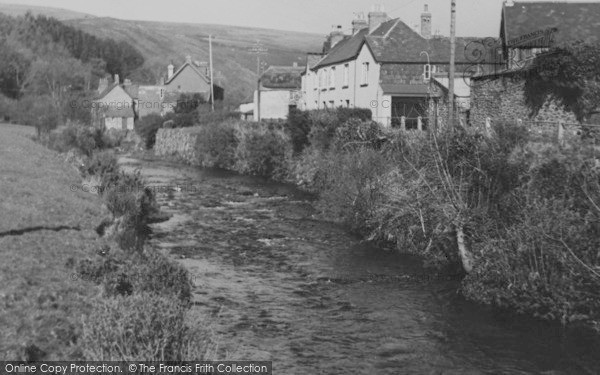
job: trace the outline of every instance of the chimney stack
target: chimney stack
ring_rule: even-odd
[[[186,58],[186,63],[191,64],[192,64],[192,59],[190,55],[187,55]]]
[[[363,12],[359,12],[361,13],[356,13],[356,17],[352,22],[352,31],[353,35],[354,35],[361,30],[369,27],[369,26],[365,18],[365,16]]]
[[[174,66],[171,62],[171,64],[169,64],[167,68],[168,70],[167,75],[167,79],[169,79],[173,76],[174,72]]]
[[[431,22],[432,18],[432,14],[429,11],[428,6],[426,3],[424,7],[424,11],[421,15],[421,36],[429,40],[432,36],[432,26]]]
[[[99,81],[98,90],[99,95],[101,93],[108,88],[108,78],[101,78]]]
[[[119,83],[120,85],[120,79],[118,74],[115,74],[114,77],[114,83],[118,85]]]
[[[344,33],[341,25],[339,25],[331,32],[330,37],[330,48],[332,48],[344,39]]]
[[[371,33],[384,22],[388,21],[388,17],[384,10],[384,5],[375,5],[369,13],[368,16],[369,33]]]

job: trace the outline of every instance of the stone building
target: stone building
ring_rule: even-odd
[[[482,74],[472,77],[471,92],[471,118],[473,125],[482,126],[488,117],[492,120],[521,120],[539,122],[577,122],[574,114],[566,110],[551,99],[547,100],[538,113],[533,113],[526,104],[524,88],[527,71],[534,68],[533,61],[536,56],[552,48],[568,45],[580,41],[587,43],[596,43],[600,41],[600,3],[519,2],[507,1],[503,4],[500,32],[500,44],[505,63],[500,70],[487,74]]]

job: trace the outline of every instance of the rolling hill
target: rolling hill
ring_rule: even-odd
[[[306,52],[320,51],[324,39],[323,35],[293,32],[219,25],[170,23],[139,21],[129,21],[109,18],[70,19],[67,23],[97,36],[126,41],[137,47],[146,59],[143,72],[132,77],[136,81],[145,81],[145,83],[155,83],[160,76],[165,74],[167,65],[172,61],[176,67],[183,63],[186,55],[191,55],[193,60],[205,62],[209,61],[209,34],[213,36],[213,51],[215,82],[225,88],[227,102],[234,104],[252,100],[254,88],[256,84],[257,56],[248,51],[258,40],[269,51],[260,57],[267,65],[291,65],[294,61],[300,65],[304,64]]]
[[[257,41],[269,51],[260,56],[265,68],[270,65],[290,65],[295,62],[302,66],[305,62],[306,52],[316,52],[321,50],[325,35],[288,31],[208,24],[169,23],[146,21],[135,21],[93,16],[56,8],[0,4],[0,12],[16,15],[23,14],[29,9],[35,14],[41,14],[58,18],[67,24],[99,37],[126,41],[137,48],[145,57],[145,65],[130,77],[135,83],[155,84],[161,75],[165,75],[167,65],[172,61],[176,68],[184,62],[186,55],[191,55],[194,61],[208,62],[209,58],[208,36],[213,35],[213,52],[215,83],[225,88],[226,103],[234,105],[252,100],[257,77],[257,56],[248,51]]]
[[[69,10],[60,8],[45,7],[20,4],[8,4],[0,3],[0,12],[12,16],[24,15],[28,11],[35,15],[44,15],[48,17],[53,17],[62,21],[73,19],[90,18],[94,18],[95,16],[88,14]]]

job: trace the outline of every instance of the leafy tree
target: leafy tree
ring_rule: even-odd
[[[70,93],[84,90],[86,86],[86,80],[90,75],[90,71],[88,67],[83,64],[78,60],[71,57],[66,57],[59,54],[56,54],[51,56],[47,56],[43,59],[38,59],[34,61],[29,72],[27,81],[29,90],[39,95],[48,95],[52,100],[54,106],[57,110],[61,110],[65,105]]]
[[[547,99],[553,99],[575,114],[579,121],[587,119],[595,112],[600,111],[600,45],[588,45],[580,42],[569,46],[555,48],[547,53],[539,55],[535,58],[533,67],[525,72],[526,76],[525,93],[526,101],[534,114],[538,113]]]
[[[180,96],[174,109],[174,114],[184,114],[191,113],[197,110],[200,105],[206,103],[204,96],[198,93],[192,94],[185,94],[185,93]]]

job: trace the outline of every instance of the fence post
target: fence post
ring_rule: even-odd
[[[418,131],[422,131],[422,117],[420,116],[418,116],[417,121],[417,127]]]
[[[564,123],[562,122],[558,122],[558,141],[559,145],[561,145],[563,144],[564,134]]]
[[[406,130],[406,118],[405,116],[401,116],[401,130],[404,131]]]

